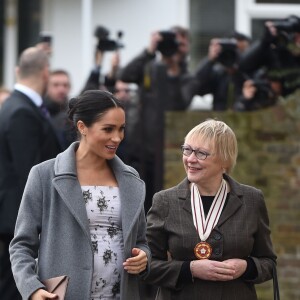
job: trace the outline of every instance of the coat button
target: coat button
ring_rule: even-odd
[[[220,240],[221,238],[221,234],[217,233],[214,234],[214,239],[216,240]]]
[[[213,251],[215,255],[220,255],[221,252],[219,248],[215,248]]]

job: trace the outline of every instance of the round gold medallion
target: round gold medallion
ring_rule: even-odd
[[[197,244],[194,249],[194,253],[198,260],[199,259],[207,259],[211,256],[212,252],[212,248],[209,243],[205,242],[202,241]]]

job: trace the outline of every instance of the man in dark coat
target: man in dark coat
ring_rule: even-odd
[[[21,298],[16,288],[14,280],[11,271],[8,249],[9,244],[13,236],[16,219],[24,187],[31,167],[36,164],[56,156],[61,150],[58,140],[52,127],[49,120],[49,116],[43,108],[42,96],[45,91],[49,75],[49,67],[48,58],[46,52],[35,47],[31,47],[23,51],[20,57],[16,73],[17,77],[17,82],[11,95],[3,105],[0,112],[0,228],[0,294],[2,300],[17,300]]]
[[[193,80],[189,80],[184,87],[184,92],[189,98],[198,95],[203,96],[207,94],[212,94],[213,98],[212,109],[215,111],[223,111],[229,109],[234,109],[234,104],[238,100],[242,93],[243,82],[247,79],[246,75],[241,72],[239,68],[240,51],[238,44],[237,39],[227,39],[213,38],[210,42],[207,56],[201,60],[196,69]]]

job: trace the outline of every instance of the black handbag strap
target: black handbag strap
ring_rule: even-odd
[[[273,262],[273,290],[274,300],[280,300],[279,284],[278,282],[277,271],[276,264],[277,263]]]

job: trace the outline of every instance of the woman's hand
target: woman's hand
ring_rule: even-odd
[[[138,248],[133,248],[132,251],[132,257],[128,258],[123,264],[124,268],[128,273],[133,274],[138,274],[146,269],[147,263],[148,261],[146,253],[142,250]]]
[[[226,281],[233,280],[235,277],[235,272],[236,272],[235,268],[232,263],[227,262],[223,262],[208,260],[209,259],[204,259],[202,260],[195,260],[191,262],[190,266],[191,272],[193,277],[205,280],[218,281]]]
[[[246,260],[234,258],[235,259],[229,259],[222,262],[235,269],[234,277],[233,279],[239,278],[239,277],[243,275],[246,270],[247,266],[247,262]]]
[[[50,293],[43,289],[39,289],[36,291],[31,295],[30,300],[35,300],[58,299],[58,296],[55,294]]]

